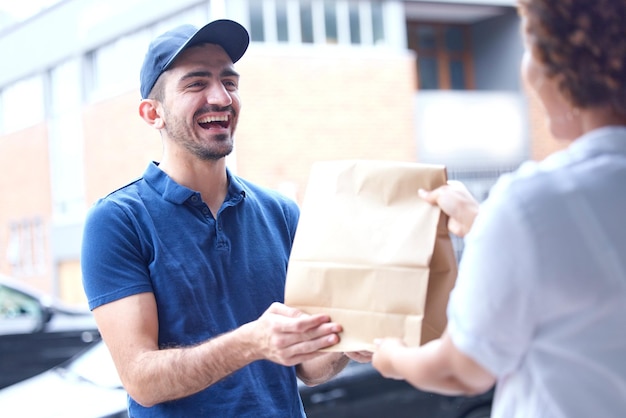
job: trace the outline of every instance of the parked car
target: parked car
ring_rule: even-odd
[[[0,389],[38,374],[60,364],[101,338],[92,314],[88,309],[77,309],[65,306],[59,301],[43,293],[29,287],[13,279],[0,275]]]
[[[427,393],[417,390],[405,382],[383,378],[371,365],[351,362],[340,374],[326,383],[313,387],[308,387],[299,382],[299,389],[308,418],[404,418],[408,417],[449,418],[489,418],[491,409],[492,391],[476,397],[449,397]],[[127,418],[126,393],[123,389],[106,346],[100,341],[67,362],[37,376],[0,391],[0,411],[14,412],[15,416],[45,418],[61,417],[68,418]]]
[[[416,418],[420,417],[437,418],[490,418],[493,389],[481,395],[473,397],[455,396],[445,396],[417,390],[405,381],[386,379],[368,363],[350,362],[342,372],[326,383],[310,388],[299,382],[299,389],[308,418]]]
[[[93,344],[66,362],[36,376],[0,390],[0,409],[2,416],[11,417],[38,418],[128,418],[126,410],[127,396],[122,386],[106,345],[101,341]]]

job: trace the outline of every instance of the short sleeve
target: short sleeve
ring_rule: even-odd
[[[527,350],[537,322],[533,316],[532,301],[536,264],[535,247],[532,242],[529,225],[524,215],[523,206],[506,182],[501,180],[482,207],[471,232],[467,235],[456,284],[451,294],[448,309],[448,331],[457,348],[497,376],[501,376],[516,368]]]
[[[83,285],[90,309],[135,294],[152,291],[146,259],[148,252],[141,242],[136,224],[130,214],[116,203],[110,200],[100,200],[89,212],[84,226],[81,254],[81,266],[83,277]]]

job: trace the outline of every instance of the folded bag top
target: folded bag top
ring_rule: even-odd
[[[431,190],[447,183],[446,167],[440,165],[387,161],[342,160],[315,163],[311,170],[288,268],[285,296],[285,303],[311,314],[324,313],[343,326],[340,343],[323,351],[374,351],[373,339],[383,337],[399,337],[408,345],[419,345],[439,337],[445,329],[447,300],[456,278],[456,260],[447,228],[447,217],[439,209],[420,198],[417,193],[419,188]]]

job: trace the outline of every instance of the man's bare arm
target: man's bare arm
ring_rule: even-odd
[[[119,300],[94,309],[94,314],[104,340],[110,351],[125,388],[133,399],[145,407],[197,393],[239,369],[256,360],[265,359],[288,366],[295,365],[319,356],[318,350],[337,343],[340,326],[329,322],[329,317],[322,315],[307,315],[281,304],[274,304],[257,320],[244,325],[239,328],[192,347],[158,349],[158,321],[156,304],[152,293],[143,293]]]

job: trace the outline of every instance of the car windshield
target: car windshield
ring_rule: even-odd
[[[69,362],[59,368],[62,372],[68,372],[72,375],[91,382],[99,386],[114,388],[121,387],[122,385],[107,347],[101,340],[88,349],[75,357]]]

